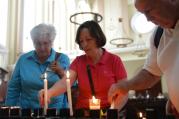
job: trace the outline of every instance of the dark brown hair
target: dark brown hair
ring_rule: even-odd
[[[101,28],[98,23],[92,20],[93,21],[87,21],[80,25],[77,31],[77,33],[75,41],[79,46],[80,49],[82,49],[80,44],[80,40],[79,36],[80,38],[80,33],[82,29],[87,28],[89,31],[91,36],[96,39],[96,43],[98,48],[103,47],[106,43],[106,38]]]

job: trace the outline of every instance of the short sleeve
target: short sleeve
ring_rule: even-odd
[[[151,38],[150,41],[150,48],[146,61],[145,61],[143,69],[145,69],[151,73],[157,76],[161,76],[162,74],[162,73],[159,67],[158,68],[157,59],[157,49],[154,44],[154,34],[156,33],[154,33]]]
[[[116,78],[114,79],[119,80],[127,78],[127,73],[123,63],[120,57],[116,56],[114,58],[113,67],[115,75]]]

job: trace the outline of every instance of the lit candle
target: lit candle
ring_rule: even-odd
[[[89,108],[93,110],[96,109],[100,109],[100,99],[96,99],[95,96],[92,96],[92,99],[89,99]]]
[[[72,101],[71,92],[70,77],[69,79],[70,75],[68,70],[66,75],[67,77],[66,81],[67,87],[67,92],[68,100],[70,111],[70,116],[73,116]]]
[[[112,100],[111,104],[110,109],[115,109],[116,108],[115,105],[115,101],[118,95],[117,95],[113,97]]]
[[[142,112],[138,112],[138,117],[141,119],[143,119],[143,113]]]
[[[44,104],[45,102],[44,109],[44,113],[46,116],[47,112],[46,114],[48,106],[48,102],[47,97],[48,99],[48,92],[47,94],[48,88],[48,84],[47,77],[47,73],[44,73]]]
[[[113,99],[110,107],[110,109],[114,109],[115,108],[115,104]]]

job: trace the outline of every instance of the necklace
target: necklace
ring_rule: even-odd
[[[40,65],[39,63],[39,68],[41,73],[40,78],[41,79],[45,79],[45,73],[48,73],[49,69],[50,69],[48,64],[47,66],[46,66],[44,71],[41,70],[43,70],[41,66]],[[42,64],[42,66],[43,66],[43,65]],[[48,78],[48,75],[47,76]]]
[[[41,72],[40,79],[45,79],[45,72],[47,75],[46,79],[47,78],[49,78],[53,75],[50,76],[49,74],[48,76],[49,72],[55,72],[48,66],[51,64],[48,64],[43,72],[40,66],[40,70]]]

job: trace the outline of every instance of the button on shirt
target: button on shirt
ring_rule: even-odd
[[[38,97],[38,92],[42,89],[43,89],[44,84],[42,78],[41,80],[41,76],[47,69],[47,68],[55,59],[56,52],[52,49],[51,54],[47,60],[42,64],[40,64],[37,58],[35,51],[32,51],[21,56],[17,62],[11,79],[8,84],[8,87],[6,101],[6,105],[11,106],[19,106],[22,108],[38,108],[40,107]],[[62,95],[55,97],[52,99],[50,105],[49,103],[49,107],[59,108],[63,108],[67,106],[67,101],[66,97],[63,93]],[[51,70],[48,69],[47,76],[48,84],[48,88],[52,87],[54,83],[60,80],[59,76]],[[61,53],[58,59],[59,64],[63,69],[67,69],[69,66],[69,59],[65,54]]]
[[[103,50],[103,54],[100,60],[97,64],[94,65],[89,58],[85,55],[80,56],[75,59],[72,63],[70,67],[70,69],[76,72],[78,77],[77,76],[79,91],[79,96],[77,100],[77,103],[76,108],[89,108],[89,99],[93,98],[92,97],[88,75],[86,66],[89,65],[91,70],[92,78],[94,86],[95,94],[96,94],[96,98],[101,99],[101,106],[102,108],[106,108],[110,106],[110,105],[107,98],[108,92],[109,89],[112,84],[117,82],[119,80],[123,79],[127,77],[126,71],[120,58],[117,56],[108,52],[104,49]]]

